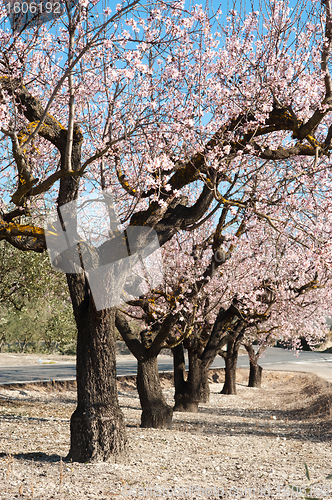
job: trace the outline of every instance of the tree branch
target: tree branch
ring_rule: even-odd
[[[137,359],[144,359],[146,356],[146,351],[147,351],[137,338],[136,338],[131,329],[129,324],[123,314],[117,309],[115,316],[115,325],[121,335],[127,346]]]

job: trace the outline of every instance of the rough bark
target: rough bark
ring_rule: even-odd
[[[199,403],[203,402],[205,403],[209,401],[209,393],[208,372],[202,365],[198,353],[193,349],[188,349],[189,361],[189,368],[187,380],[185,380],[185,365],[182,345],[178,345],[173,351],[174,367],[175,401],[174,411],[178,411],[197,412]],[[174,352],[176,348],[177,352],[175,354]]]
[[[230,307],[226,310],[220,308],[219,312],[210,335],[206,346],[202,353],[202,347],[192,346],[188,346],[189,366],[188,378],[185,384],[181,381],[179,384],[179,388],[175,390],[175,411],[190,411],[194,412],[198,411],[198,405],[200,402],[205,403],[209,402],[209,398],[210,392],[208,378],[208,370],[222,346],[226,344],[232,337],[228,333],[228,326],[237,315],[236,300],[234,300]],[[235,347],[239,348],[238,339]]]
[[[249,357],[250,369],[249,376],[248,387],[253,387],[260,388],[261,386],[262,374],[263,368],[258,365],[258,359],[262,352],[262,348],[258,349],[256,354],[252,344],[245,343],[244,345],[248,353]]]
[[[187,386],[188,384],[186,378],[185,362],[184,353],[184,348],[182,342],[176,346],[177,347],[172,348],[173,359],[174,377],[174,384],[175,392],[174,396],[175,402],[174,411],[182,411],[183,407],[183,402],[184,404],[186,399],[187,393]]]
[[[77,407],[71,418],[70,427],[71,434],[70,443],[70,450],[67,458],[79,462],[86,462],[107,461],[111,459],[119,459],[125,450],[127,440],[123,418],[118,401],[116,377],[115,338],[115,312],[112,308],[97,312],[93,300],[85,274],[66,274],[75,318],[77,326],[77,349],[76,368],[77,390]],[[61,180],[58,202],[59,207],[77,198],[78,186],[78,178],[69,177]],[[74,141],[72,153],[72,162],[78,169],[80,162],[80,144]]]
[[[77,407],[71,418],[70,426],[71,434],[70,450],[67,458],[79,462],[106,461],[112,458],[117,459],[124,453],[127,440],[124,423],[118,401],[116,379],[115,348],[114,332],[115,326],[115,313],[113,309],[106,309],[97,313],[83,275],[66,275],[71,295],[78,330],[76,367],[77,373],[77,394],[78,398]]]
[[[223,356],[225,363],[225,380],[223,388],[220,394],[236,395],[236,368],[238,356],[238,351],[239,347],[236,344],[236,340],[230,340],[227,345],[227,352]]]
[[[201,377],[200,398],[200,402],[203,403],[208,403],[210,400],[210,387],[208,379],[208,370],[201,366]]]
[[[216,319],[213,326],[212,331],[206,346],[201,356],[202,363],[207,370],[210,367],[221,348],[231,339],[228,328],[231,324],[234,318],[238,316],[238,311],[236,305],[236,300],[234,300],[227,310],[226,310],[221,307],[219,311]]]
[[[208,370],[222,346],[226,343],[229,338],[227,331],[227,326],[237,314],[237,310],[233,303],[226,311],[221,307],[206,346],[203,352],[201,347],[193,346],[188,346],[189,366],[188,377],[185,385],[181,380],[179,383],[179,388],[175,390],[175,411],[186,411],[197,412],[199,403],[205,403],[209,402],[210,392],[208,378]]]
[[[137,386],[142,410],[141,421],[141,427],[164,428],[171,428],[172,423],[173,409],[167,404],[162,392],[159,376],[157,358],[160,348],[158,349],[153,342],[148,349],[134,335],[124,315],[117,309],[115,324],[127,346],[138,361],[137,378]]]
[[[250,360],[250,367],[249,378],[248,387],[261,388],[262,374],[263,369],[259,364],[255,363]]]
[[[172,425],[173,409],[167,404],[162,392],[159,376],[158,369],[157,357],[152,357],[150,358],[138,359],[137,380],[137,387],[140,399],[142,409],[141,422],[141,427],[150,428],[156,428],[160,429],[165,428],[171,429]]]

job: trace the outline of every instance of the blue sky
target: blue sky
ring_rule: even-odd
[[[225,18],[226,14],[229,9],[233,8],[242,15],[241,17],[245,16],[245,13],[251,11],[252,8],[259,11],[262,4],[259,0],[242,0],[244,1],[237,0],[233,1],[229,0],[221,3],[217,0],[207,0],[207,2],[196,2],[204,7],[207,6],[211,7],[216,12],[221,4],[222,15],[220,19],[222,23]],[[98,6],[98,10],[101,14],[106,7],[110,7],[114,14],[118,1],[108,0],[100,0],[97,5]],[[48,24],[50,31],[61,25],[62,21],[66,22],[66,13],[61,20],[59,19]],[[290,5],[292,7],[296,7],[297,3],[295,0],[291,0]],[[7,19],[7,28],[10,29],[9,23]],[[205,120],[207,121],[209,117],[206,115]],[[303,1],[299,3],[303,4],[307,3]],[[24,37],[24,33],[22,33],[22,37]],[[187,2],[188,7],[190,2]],[[58,0],[52,0],[56,2]],[[192,4],[195,2],[191,2],[191,6]],[[62,59],[65,61],[66,58]],[[3,1],[6,3],[6,0]],[[58,50],[61,51],[61,48]],[[10,200],[6,200],[7,202]]]

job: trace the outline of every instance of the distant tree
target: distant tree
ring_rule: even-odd
[[[76,329],[71,307],[69,295],[66,291],[66,284],[65,277],[55,272],[51,267],[47,254],[24,253],[10,245],[5,241],[0,241],[0,300],[2,320],[1,346],[9,342],[17,342],[22,352],[26,349],[27,345],[33,343],[38,351],[41,347],[41,342],[45,343],[45,348],[51,350],[56,346],[65,349],[68,344],[75,345],[76,341]]]
[[[52,271],[47,254],[42,255],[31,253],[23,253],[13,247],[5,241],[0,241],[0,303],[6,307],[11,307],[17,310],[21,310],[26,303],[40,298],[45,296],[45,288],[50,282],[50,273],[54,278],[58,276]]]
[[[226,394],[234,394],[237,357],[241,344],[245,345],[250,355],[250,369],[249,386],[258,386],[261,382],[261,369],[258,364],[258,360],[268,345],[274,345],[277,340],[283,340],[296,349],[300,348],[304,338],[310,346],[318,343],[329,333],[326,318],[332,306],[332,275],[330,265],[330,241],[324,238],[324,230],[321,236],[321,244],[314,252],[297,246],[295,242],[275,235],[274,231],[264,229],[263,231],[250,232],[239,242],[230,259],[221,267],[221,275],[217,275],[202,289],[194,316],[188,314],[189,308],[184,308],[182,326],[169,342],[174,344],[173,350],[175,367],[175,409],[195,409],[200,401],[208,401],[208,389],[206,369],[218,353],[225,359],[225,382],[222,392]],[[188,348],[189,366],[188,378],[185,382],[183,347]],[[190,274],[187,270],[185,274],[187,281]],[[255,353],[253,342],[258,345]],[[200,254],[198,260],[202,260],[204,254]],[[186,285],[194,287],[194,281]],[[227,344],[227,350],[220,349]],[[314,227],[317,222],[313,219]]]

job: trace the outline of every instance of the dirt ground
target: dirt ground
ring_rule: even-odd
[[[220,395],[224,370],[211,371],[211,401],[201,406],[198,413],[174,413],[172,430],[141,429],[139,425],[141,412],[135,384],[135,377],[123,377],[118,383],[120,405],[125,417],[128,439],[128,451],[125,457],[117,463],[83,464],[65,462],[64,458],[68,452],[70,439],[69,420],[76,403],[75,383],[0,387],[0,500],[11,500],[18,498],[46,500],[50,499],[87,500],[162,498],[167,499],[261,499],[272,498],[278,500],[301,498],[300,492],[309,487],[308,497],[332,499],[332,481],[326,478],[332,474],[332,385],[316,376],[299,373],[264,371],[262,389],[247,388],[248,371],[240,368],[237,372],[237,396]],[[171,374],[166,374],[162,379],[163,389],[169,404],[174,404]],[[305,463],[310,473],[310,483],[305,476]]]
[[[0,353],[0,366],[18,366],[38,364],[50,364],[57,363],[55,364],[76,363],[76,356],[71,355],[47,354],[38,354],[30,353],[32,354],[12,353]]]

